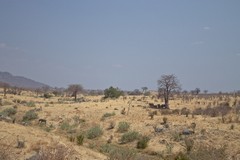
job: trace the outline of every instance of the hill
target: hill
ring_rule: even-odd
[[[33,89],[37,88],[41,88],[45,86],[49,86],[48,85],[35,81],[31,79],[20,76],[15,76],[8,72],[1,72],[0,70],[0,82],[4,82],[10,84],[8,85],[19,87]]]

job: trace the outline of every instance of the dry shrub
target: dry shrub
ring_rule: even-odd
[[[161,115],[168,115],[172,114],[172,111],[168,109],[164,109],[162,110],[161,111]]]
[[[70,159],[70,158],[73,153],[73,152],[72,148],[70,148],[64,145],[59,143],[56,143],[51,146],[42,147],[44,146],[42,146],[36,155],[34,155],[27,160],[63,160]]]
[[[227,159],[227,154],[225,152],[226,148],[224,146],[219,148],[216,148],[212,146],[201,145],[199,146],[189,154],[189,159],[192,160],[223,160]]]
[[[219,105],[221,106],[214,107],[210,108],[212,107],[207,107],[207,108],[203,110],[203,114],[209,116],[213,117],[220,116],[224,116],[228,114],[233,109],[227,105]]]
[[[192,114],[197,115],[202,115],[203,113],[203,109],[201,108],[195,108],[197,109],[193,110]]]
[[[7,143],[8,142],[4,142],[4,140],[9,140],[9,139],[5,137],[1,137],[0,140],[0,160],[12,160],[17,159],[15,154],[14,154],[12,150],[12,146],[14,142],[13,142],[9,144],[9,142]]]

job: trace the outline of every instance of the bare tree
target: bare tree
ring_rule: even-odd
[[[159,89],[158,87],[159,95],[164,97],[164,100],[166,107],[169,107],[169,97],[172,92],[175,91],[181,90],[181,87],[179,82],[176,76],[172,74],[170,75],[162,75],[160,79],[156,82],[158,82]]]
[[[78,84],[73,84],[69,85],[69,86],[67,90],[67,91],[71,93],[71,96],[74,96],[75,101],[77,101],[77,95],[78,93],[83,91],[83,89],[82,85]]]

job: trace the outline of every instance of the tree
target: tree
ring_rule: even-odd
[[[197,88],[194,90],[196,95],[197,95],[201,92],[200,88]]]
[[[147,92],[146,91],[148,90],[148,87],[142,87],[143,94]]]
[[[74,96],[74,100],[77,101],[77,95],[78,93],[83,91],[83,87],[79,84],[73,84],[69,85],[69,86],[67,90],[67,91],[71,93],[71,96]]]
[[[176,76],[172,74],[170,75],[162,75],[160,79],[156,82],[158,82],[158,87],[159,87],[158,89],[159,95],[164,97],[164,100],[166,107],[169,107],[169,97],[172,92],[175,91],[181,90],[181,87],[179,82]]]
[[[117,88],[115,88],[111,86],[112,87],[108,87],[110,88],[104,90],[104,96],[105,94],[104,98],[119,98],[122,94],[123,96],[123,92],[121,91]]]
[[[135,89],[135,90],[128,93],[130,95],[141,95],[142,93],[139,89]]]
[[[208,92],[208,90],[204,90],[204,94],[207,94]]]

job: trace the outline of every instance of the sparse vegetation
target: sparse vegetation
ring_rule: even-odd
[[[123,134],[121,138],[121,143],[125,143],[132,142],[138,138],[139,138],[140,134],[138,132],[134,131],[130,131],[128,132]]]
[[[99,127],[101,126],[96,126],[91,128],[86,132],[87,139],[88,138],[89,139],[93,139],[102,135],[103,134],[103,130]]]
[[[128,131],[129,127],[130,129],[130,124],[127,122],[119,122],[118,127],[118,132],[122,133]]]
[[[131,160],[146,159],[183,159],[191,160],[196,159],[201,159],[201,153],[206,152],[207,154],[215,154],[218,158],[224,155],[218,152],[221,148],[219,144],[224,144],[217,140],[227,137],[231,144],[237,143],[240,140],[231,140],[238,132],[238,125],[240,118],[238,100],[239,98],[232,97],[228,95],[222,96],[222,101],[217,97],[210,99],[205,99],[201,93],[197,95],[184,95],[184,101],[180,94],[169,97],[175,99],[170,102],[173,109],[161,109],[163,99],[156,99],[156,94],[154,98],[141,95],[127,96],[117,99],[102,99],[102,96],[87,96],[76,100],[87,103],[78,103],[72,102],[72,97],[52,97],[51,100],[33,96],[26,96],[25,90],[21,95],[2,97],[3,106],[1,106],[0,118],[4,125],[11,125],[12,128],[15,124],[8,124],[16,122],[21,125],[16,125],[16,127],[21,126],[25,128],[35,127],[36,131],[41,129],[43,136],[46,132],[55,131],[50,133],[60,135],[67,138],[73,145],[81,145],[81,148],[87,147],[95,151],[99,149],[111,159],[125,159],[129,157]],[[26,150],[26,146],[31,145],[31,141],[14,141],[14,146],[22,149],[17,150]],[[206,148],[213,149],[214,153],[206,151],[198,145],[203,139],[208,141]],[[229,150],[232,149],[231,157],[236,153],[234,148],[229,145],[226,151],[229,155]],[[160,145],[166,146],[158,151],[153,149],[152,144],[157,147],[161,148]],[[188,114],[193,114],[194,118],[184,118]],[[218,123],[219,128],[214,128],[215,122]],[[22,116],[23,122],[18,123]],[[153,120],[146,117],[151,115]],[[35,121],[31,121],[38,118],[38,113],[40,118]],[[148,107],[151,103],[154,107]],[[28,107],[34,107],[27,111]],[[40,148],[36,152],[38,156]],[[213,157],[205,155],[203,157]],[[64,138],[59,141],[65,141]],[[131,112],[128,111],[131,107]],[[214,139],[214,141],[207,140]],[[46,103],[49,107],[45,106]]]
[[[33,110],[28,110],[30,111],[27,111],[23,117],[23,121],[30,121],[38,118],[38,114]]]
[[[17,112],[18,111],[14,108],[7,108],[3,110],[0,114],[0,115],[7,116],[11,116],[16,114]]]
[[[111,144],[104,144],[106,145],[102,145],[100,149],[101,152],[106,153],[109,155],[109,160],[135,160],[135,158],[137,154],[137,152],[132,149],[128,148],[119,147]]]
[[[31,107],[35,107],[36,106],[35,103],[36,102],[30,101],[26,103],[26,106]]]
[[[78,135],[76,138],[78,146],[79,145],[83,145],[84,137],[86,137],[82,134]]]
[[[106,113],[102,116],[101,120],[105,120],[105,118],[110,117],[115,115],[115,112],[111,112],[113,113]]]
[[[145,149],[148,145],[148,143],[150,139],[148,136],[145,136],[141,137],[137,143],[137,148],[140,149]]]

